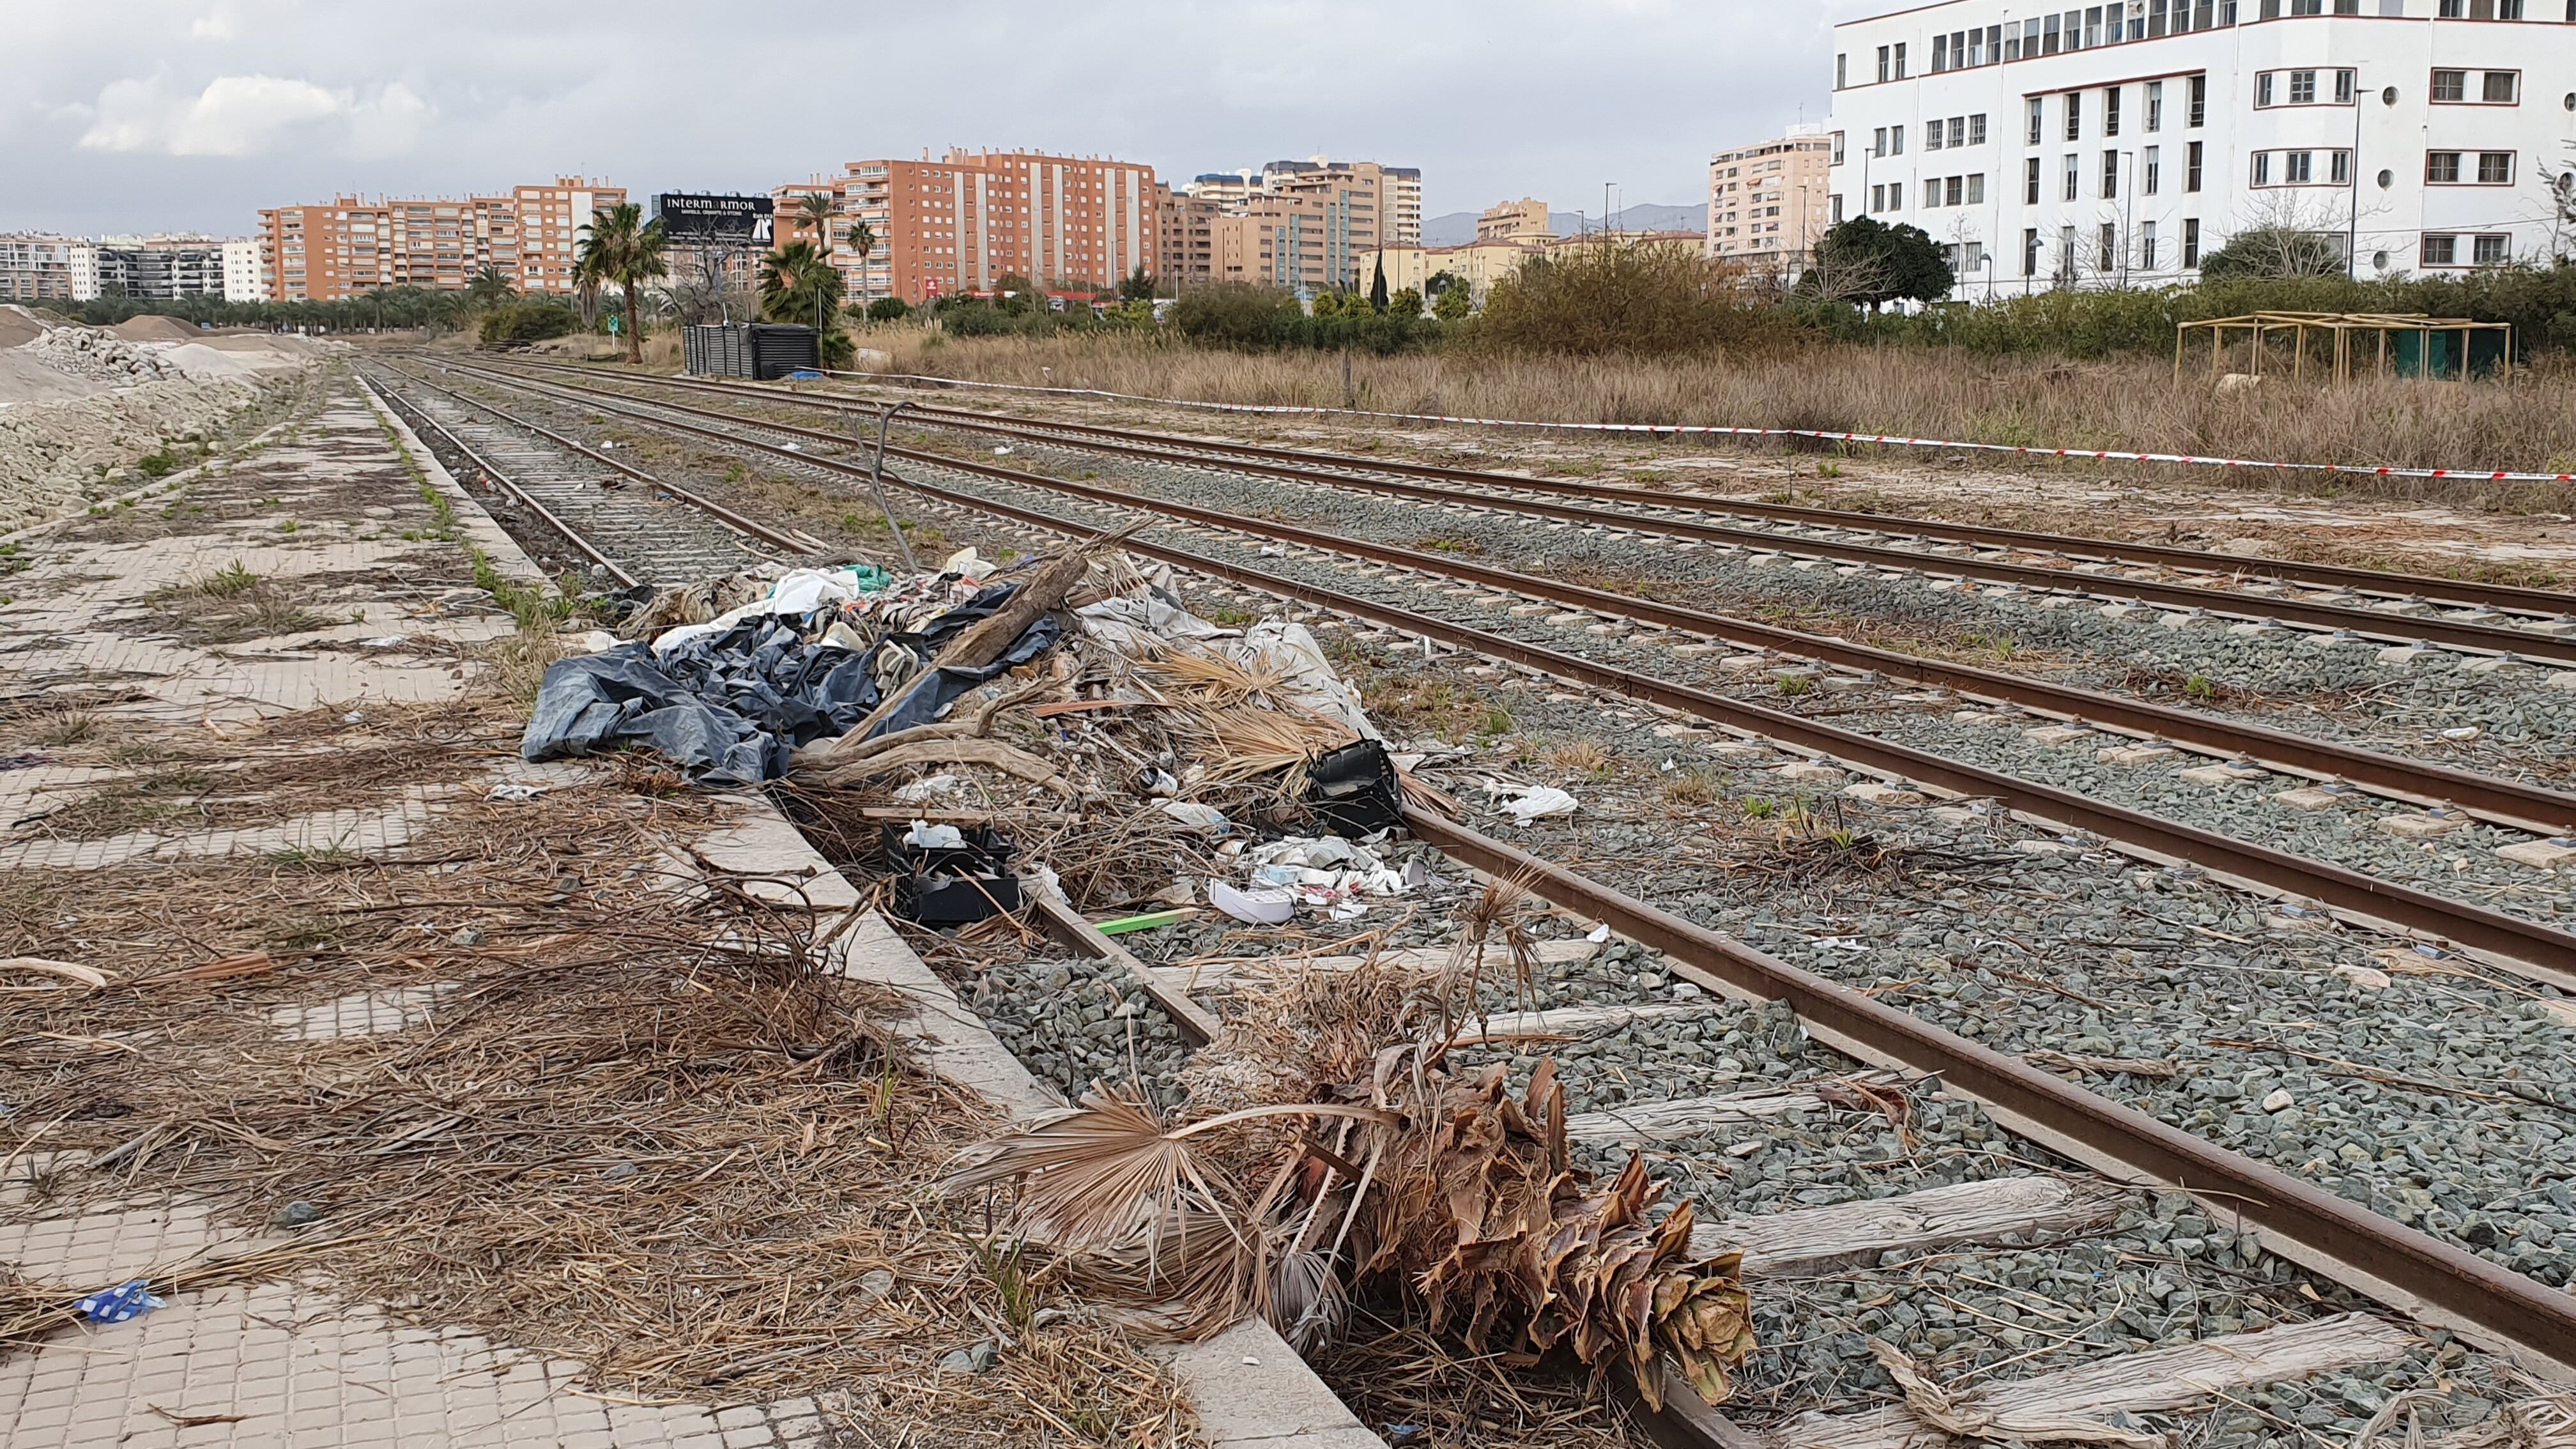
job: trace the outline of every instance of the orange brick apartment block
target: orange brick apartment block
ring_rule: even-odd
[[[812,240],[810,228],[796,218],[801,198],[819,191],[836,199],[833,258],[847,276],[853,300],[896,296],[915,303],[934,296],[991,290],[1002,275],[1020,274],[1043,286],[1111,286],[1141,265],[1151,274],[1158,268],[1161,216],[1154,170],[1141,164],[1030,153],[951,151],[940,161],[850,161],[840,176],[775,189],[775,240]],[[878,240],[866,264],[840,240],[856,221],[866,221]]]
[[[496,269],[524,293],[571,293],[578,234],[594,213],[625,203],[624,189],[577,177],[559,177],[550,185],[524,185],[497,196],[369,201],[346,195],[329,204],[285,207],[261,211],[260,266],[272,300],[334,301],[382,288],[410,286],[436,290],[463,289],[485,268]]]

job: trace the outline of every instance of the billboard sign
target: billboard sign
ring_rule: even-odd
[[[767,196],[665,193],[655,197],[655,211],[668,237],[675,241],[752,243],[768,239],[774,203]]]

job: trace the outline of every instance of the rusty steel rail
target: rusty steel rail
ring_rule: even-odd
[[[2118,564],[2152,564],[2221,576],[2256,576],[2347,589],[2393,597],[2451,598],[2459,603],[2543,616],[2576,616],[2576,594],[2519,586],[2457,580],[2320,563],[2241,557],[2176,547],[1809,507],[1532,477],[1516,474],[1148,432],[1094,424],[1029,420],[916,404],[915,412],[928,418],[1003,423],[1185,450],[1355,472],[1386,474],[1668,508],[1685,508],[1948,542],[1973,547],[2007,547]],[[822,396],[748,385],[626,374],[618,379],[819,407],[833,406]],[[2386,615],[2363,612],[2378,633],[2414,634],[2414,628],[2391,630]],[[2259,611],[2290,618],[2289,601],[2266,600]],[[2120,588],[2149,598],[2147,581],[2123,580]],[[513,365],[586,373],[564,364],[520,362]],[[1966,571],[1969,560],[1943,559],[1941,572]],[[1800,538],[1798,552],[1822,552],[1822,542]],[[1778,536],[1756,533],[1766,547],[1778,546]],[[2528,634],[2502,630],[2507,639],[2528,639]],[[2520,649],[2519,645],[2484,644],[2473,647]],[[1906,555],[1909,565],[1922,567],[1920,555]],[[2236,610],[2256,611],[2240,597]]]
[[[391,387],[381,393],[388,406],[406,411],[442,436],[490,480],[577,550],[629,589],[638,583],[637,578],[596,546],[593,542],[553,513],[488,458],[457,437],[455,433]]]
[[[2249,888],[2302,895],[2365,923],[2431,938],[2481,953],[2534,977],[2576,991],[2576,933],[2315,861],[1698,688],[1655,678],[1326,588],[1134,538],[1128,551],[1613,692],[1962,796],[1990,798],[2027,815],[2100,835],[2145,858],[2187,862]],[[1161,512],[1209,526],[1270,537],[1448,575],[1458,567],[1448,560],[1283,525],[1254,525],[1214,511],[1141,501],[1117,491],[939,455],[910,454],[917,460],[962,473],[1114,507]],[[460,369],[538,393],[562,392],[652,425],[856,477],[868,475],[864,466],[599,401],[606,393]],[[1079,522],[899,476],[896,481],[927,496],[1062,534],[1088,533]],[[827,434],[660,401],[645,406],[749,427],[838,441]]]
[[[2292,774],[2347,781],[2408,802],[2457,807],[2481,818],[2545,834],[2576,833],[2576,794],[2521,781],[2412,760],[2339,742],[2009,673],[1933,659],[1474,563],[1356,541],[1346,536],[1261,521],[1257,528],[1223,512],[1117,494],[1118,501],[1212,524],[1344,550],[1367,547],[1389,562],[1656,625],[1790,652],[1843,667],[1864,670],[2170,741],[2211,755],[2254,760]],[[766,420],[743,418],[742,423],[838,443],[834,435]],[[976,468],[974,461],[920,450],[894,449],[897,457]],[[605,395],[700,416],[726,418],[728,414],[618,394]],[[1082,485],[1041,479],[1046,487],[1084,492]]]
[[[1941,1078],[1945,1086],[1985,1104],[2007,1123],[2114,1177],[2192,1192],[2220,1216],[2252,1224],[2268,1247],[2410,1314],[2564,1375],[2576,1372],[2576,1296],[2544,1285],[2130,1108],[1690,921],[1430,812],[1407,806],[1406,822],[1418,837],[1491,876],[1529,881],[1536,894],[1662,952],[1703,986],[1742,999],[1788,1002],[1817,1036],[1862,1058]]]
[[[813,557],[828,551],[820,542],[808,536],[771,528],[694,492],[598,452],[558,432],[409,373],[397,371],[405,380],[539,435],[560,446],[712,516],[726,526],[797,554]],[[548,514],[548,521],[560,529],[564,527]],[[439,430],[454,440],[444,427]]]

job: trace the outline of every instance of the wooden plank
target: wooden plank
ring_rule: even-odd
[[[1271,957],[1237,958],[1206,962],[1187,967],[1150,968],[1182,991],[1196,991],[1225,987],[1236,979],[1248,977],[1269,978],[1296,972],[1348,973],[1359,969],[1366,958],[1351,955],[1313,956],[1285,954]],[[1421,947],[1386,951],[1377,958],[1381,968],[1430,972],[1448,969],[1452,953],[1448,947]],[[1602,948],[1585,939],[1538,941],[1532,956],[1538,965],[1570,964],[1588,958]],[[1488,975],[1508,974],[1512,968],[1508,951],[1498,946],[1487,946],[1483,962]]]
[[[1570,1116],[1567,1125],[1570,1138],[1588,1145],[1611,1145],[1631,1147],[1692,1137],[1724,1127],[1765,1120],[1800,1111],[1826,1111],[1832,1106],[1817,1094],[1831,1085],[1851,1084],[1882,1088],[1896,1085],[1901,1079],[1893,1072],[1864,1072],[1837,1079],[1766,1087],[1744,1093],[1632,1104],[1604,1111]]]
[[[2225,1336],[2161,1350],[2123,1355],[1957,1395],[1953,1412],[1994,1421],[1993,1440],[2009,1439],[2012,1421],[2073,1417],[2104,1421],[2114,1414],[2144,1414],[2190,1409],[2221,1393],[2379,1363],[2402,1356],[2420,1342],[2412,1332],[2366,1314],[2343,1314],[2254,1333]],[[1924,1449],[1950,1440],[1903,1407],[1892,1405],[1870,1412],[1831,1415],[1815,1411],[1797,1417],[1762,1436],[1769,1449]]]
[[[2112,1220],[2126,1195],[2113,1186],[2032,1175],[1959,1183],[1895,1196],[1725,1220],[1699,1226],[1692,1234],[1691,1250],[1704,1257],[1735,1248],[1744,1251],[1744,1275],[1777,1278],[1818,1275],[1873,1263],[1882,1252],[1923,1249],[2082,1230]]]
[[[1222,1035],[1223,1023],[1182,991],[1173,987],[1063,901],[1043,892],[1034,894],[1036,909],[1051,936],[1094,959],[1111,962],[1124,968],[1171,1017],[1192,1043],[1202,1045]]]

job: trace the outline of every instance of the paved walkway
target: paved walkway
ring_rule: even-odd
[[[0,597],[0,694],[23,710],[35,695],[62,695],[127,738],[222,738],[263,720],[326,705],[361,723],[367,710],[457,698],[473,668],[465,653],[516,628],[474,581],[465,542],[523,581],[536,569],[461,492],[434,508],[362,392],[344,384],[318,415],[280,432],[255,455],[121,509],[19,537]],[[582,1364],[542,1359],[458,1330],[415,1326],[292,1282],[187,1289],[227,1260],[282,1241],[226,1229],[188,1201],[156,1201],[62,1217],[27,1207],[30,1176],[64,1161],[22,1151],[15,1123],[0,1131],[0,1262],[36,1280],[105,1286],[148,1276],[170,1304],[128,1323],[58,1332],[33,1349],[0,1354],[0,1441],[11,1448],[200,1446],[687,1446],[693,1449],[824,1443],[831,1429],[811,1401],[730,1407],[625,1403],[581,1388]],[[374,854],[398,847],[448,799],[481,784],[414,786],[381,803],[322,810],[254,828],[166,832],[140,829],[87,840],[48,837],[43,817],[131,774],[109,766],[47,764],[37,743],[0,748],[0,869],[103,871],[140,862],[285,852]],[[435,997],[415,990],[322,1002],[274,1024],[291,1038],[399,1029],[417,1022]],[[258,581],[231,594],[205,582],[230,573]],[[883,931],[862,938],[879,952],[911,953]]]

